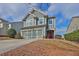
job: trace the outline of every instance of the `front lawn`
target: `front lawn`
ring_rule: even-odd
[[[19,48],[9,51],[0,55],[4,56],[2,55],[6,56],[4,55],[9,56],[24,56],[22,55],[27,56],[57,56],[55,55],[61,56],[66,55],[67,56],[76,55],[77,56],[78,55],[79,57],[79,46],[78,45],[74,43],[75,45],[72,44],[68,42],[61,40],[63,41],[59,40],[40,40],[33,42],[29,44],[23,46]]]

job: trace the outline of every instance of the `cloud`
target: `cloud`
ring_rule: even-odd
[[[57,32],[55,33],[60,33],[61,34],[65,33],[67,26],[67,25],[71,19],[71,17],[75,16],[79,16],[79,4],[75,3],[74,5],[73,3],[69,4],[63,3],[65,4],[61,3],[56,3],[46,4],[42,3],[44,4],[40,3],[27,3],[29,4],[25,3],[16,3],[18,4],[14,3],[9,4],[11,3],[3,3],[5,4],[1,3],[3,4],[0,3],[0,17],[6,20],[13,21],[18,21],[23,19],[32,8],[35,8],[40,9],[47,13],[48,13],[49,16],[56,16],[56,24]]]
[[[0,15],[2,18],[7,19],[8,21],[9,17],[12,17],[13,18],[13,20],[16,20],[17,19],[17,17],[23,16],[22,15],[25,15],[23,14],[24,12],[26,12],[25,8],[27,8],[26,4],[0,4]],[[24,9],[25,11],[23,11]],[[22,9],[23,8],[23,9]],[[23,13],[22,12],[23,12]],[[8,18],[8,19],[7,18]]]
[[[71,4],[63,3],[65,4],[61,3],[62,4],[59,3],[57,4],[51,4],[49,8],[48,9],[48,13],[49,15],[52,14],[54,14],[54,15],[58,13],[59,12],[60,12],[67,18],[72,18],[70,17],[79,15],[79,4],[75,3],[69,3]],[[49,14],[49,13],[50,11],[50,14]]]
[[[77,3],[69,3],[71,4],[63,3],[65,4],[61,3],[57,3],[57,4],[54,3],[49,6],[51,7],[49,7],[47,12],[49,16],[56,16],[56,28],[58,28],[58,29],[57,33],[64,34],[68,25],[69,24],[72,17],[75,16],[79,16],[79,4]]]
[[[62,34],[66,33],[66,31],[67,27],[62,27],[60,28],[56,28],[56,30],[55,34],[64,35]]]
[[[6,20],[8,20],[8,21],[19,21],[19,20],[22,20],[32,8],[37,8],[37,9],[40,9],[40,7],[43,5],[41,3],[38,4],[38,3],[4,3],[4,4],[2,4],[0,3],[0,17]],[[46,5],[46,4],[45,4]],[[44,6],[44,5],[43,6]]]
[[[37,7],[37,4],[32,4],[20,3],[21,4],[17,3],[18,4],[14,3],[3,3],[5,4],[0,4],[0,17],[6,20],[13,21],[15,21],[22,20],[26,15],[31,8],[31,5],[33,7]]]

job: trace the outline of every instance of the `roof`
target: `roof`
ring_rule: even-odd
[[[16,22],[9,22],[12,23],[22,23],[22,21],[18,21]]]
[[[57,18],[54,16],[50,16],[52,17],[48,17],[49,19],[53,18]]]
[[[48,16],[46,13],[38,9],[33,8],[27,15],[23,20],[24,21],[29,15],[33,15],[31,16],[36,17],[34,14],[31,14],[35,11],[38,11],[39,12],[45,16]]]
[[[74,18],[79,18],[79,16],[73,16],[75,17],[71,17]]]
[[[37,11],[43,14],[43,15],[47,15],[48,14],[44,12],[39,9],[37,9],[33,8],[33,10]]]
[[[1,18],[0,19],[1,20],[5,22],[9,22]]]

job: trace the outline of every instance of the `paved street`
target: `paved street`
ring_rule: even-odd
[[[0,54],[4,52],[9,51],[9,50],[17,48],[23,45],[27,44],[31,42],[35,41],[37,40],[27,40],[23,39],[21,40],[16,39],[12,40],[4,40],[0,41]]]

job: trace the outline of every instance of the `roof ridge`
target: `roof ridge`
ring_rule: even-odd
[[[39,9],[33,8],[33,10],[35,10],[45,15],[46,15],[48,14],[43,11]]]
[[[79,17],[79,16],[74,16],[71,18],[75,18]]]

